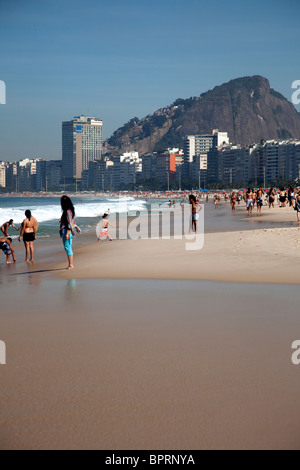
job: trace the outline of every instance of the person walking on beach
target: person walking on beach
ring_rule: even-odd
[[[299,224],[300,221],[299,215],[300,211],[300,193],[297,194],[299,195],[297,195],[294,208],[297,212],[297,220]]]
[[[5,237],[7,238],[9,236],[8,232],[8,228],[11,226],[12,227],[16,230],[18,231],[20,228],[21,227],[17,228],[14,224],[13,226],[13,219],[8,220],[10,221],[4,223],[1,227],[1,230]]]
[[[252,211],[255,207],[255,204],[257,200],[257,191],[252,188]]]
[[[235,209],[237,197],[234,191],[231,196],[231,200],[232,212],[235,212]]]
[[[281,204],[280,207],[286,207],[286,200],[287,196],[285,191],[283,187],[281,187],[280,192],[280,199],[279,199]]]
[[[100,242],[101,237],[106,236],[107,239],[108,237],[111,242],[112,240],[112,239],[108,231],[108,225],[114,227],[109,221],[107,218],[108,217],[108,213],[104,213],[104,214],[102,217],[102,222],[101,231],[98,238],[98,242]]]
[[[258,191],[257,192],[257,212],[260,213],[261,213],[261,209],[263,204],[263,196],[264,192],[262,188],[263,187],[259,187]]]
[[[271,205],[274,209],[275,197],[275,192],[273,188],[274,187],[271,187],[268,193],[269,201],[268,200],[269,204],[269,208],[271,208]]]
[[[3,237],[1,238],[0,239],[0,248],[6,256],[6,264],[11,264],[11,261],[9,261],[10,254],[11,256],[12,254],[13,262],[16,263],[16,260],[14,251],[12,245],[12,239],[9,237]]]
[[[190,203],[192,205],[191,209],[192,217],[192,231],[195,231],[197,234],[198,226],[199,215],[198,213],[199,211],[197,206],[199,205],[195,196],[191,194],[190,196],[189,194],[189,205]]]
[[[60,222],[60,228],[59,232],[62,239],[64,248],[67,255],[68,263],[68,269],[74,269],[73,258],[73,254],[72,245],[73,239],[75,235],[75,230],[80,234],[80,230],[76,223],[74,219],[75,215],[75,210],[73,204],[71,200],[68,196],[64,195],[61,198],[61,202],[62,214]]]
[[[34,261],[34,247],[33,243],[36,238],[36,231],[38,227],[38,223],[36,219],[31,215],[31,210],[26,210],[25,213],[26,218],[23,221],[21,225],[21,232],[19,238],[18,238],[20,242],[22,237],[25,248],[25,262]]]
[[[288,190],[287,199],[288,197],[289,207],[294,207],[295,199],[294,192],[294,188],[291,186],[289,186]]]
[[[248,215],[252,214],[253,200],[253,194],[250,188],[249,187],[246,193],[246,208],[248,212]]]

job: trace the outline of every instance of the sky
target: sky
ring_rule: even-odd
[[[61,159],[61,123],[81,114],[103,119],[103,138],[108,139],[115,130],[134,117],[142,118],[180,98],[195,96],[235,78],[260,74],[268,79],[272,88],[281,93],[290,101],[294,90],[290,87],[294,80],[300,80],[299,58],[300,54],[299,0],[216,0],[212,1],[198,0],[90,0],[86,2],[77,0],[16,0],[9,2],[0,0],[0,79],[6,84],[6,104],[0,104],[0,161],[10,161],[29,158]]]

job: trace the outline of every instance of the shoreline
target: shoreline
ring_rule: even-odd
[[[24,249],[23,243],[14,242],[13,246],[16,252],[17,262],[13,269],[20,272],[59,270],[57,274],[60,278],[93,279],[166,279],[210,280],[220,282],[255,283],[299,284],[297,269],[300,245],[299,226],[294,218],[294,212],[288,208],[264,209],[261,215],[247,216],[244,205],[239,206],[234,216],[228,205],[224,204],[216,211],[212,205],[205,211],[204,232],[204,245],[201,250],[187,251],[185,237],[180,240],[173,239],[115,239],[111,242],[102,240],[98,244],[95,232],[84,233],[76,236],[73,243],[75,269],[66,272],[62,269],[66,264],[66,257],[60,238],[56,235],[39,239],[35,242],[36,262],[36,270],[29,265],[24,268],[22,260]],[[3,255],[1,261],[1,274],[5,274],[5,265]],[[136,223],[133,218],[133,231]],[[113,238],[119,235],[112,233]]]

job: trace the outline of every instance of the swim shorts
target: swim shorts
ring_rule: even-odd
[[[63,244],[66,254],[69,256],[73,255],[72,244],[73,236],[71,232],[69,230],[69,238],[67,241],[66,236],[67,231],[68,230],[64,229],[62,231],[62,236]]]
[[[12,253],[10,247],[7,243],[3,242],[3,243],[1,247],[2,250],[5,255],[10,255]]]
[[[35,240],[35,237],[33,232],[29,232],[31,233],[24,233],[23,236],[23,241],[26,242],[30,242]]]

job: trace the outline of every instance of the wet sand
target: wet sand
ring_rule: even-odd
[[[299,396],[300,382],[299,367],[291,363],[291,343],[300,336],[298,286],[258,285],[187,281],[49,280],[36,285],[32,276],[19,284],[17,279],[3,289],[2,300],[7,306],[18,286],[19,297],[13,300],[14,308],[1,313],[1,334],[7,345],[7,366],[0,366],[1,384],[0,445],[2,449],[95,449],[118,450],[162,449],[166,450],[221,449],[299,449]],[[31,308],[22,309],[22,295],[35,300]]]

